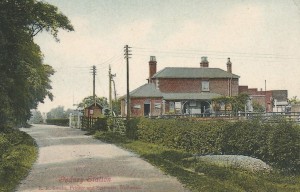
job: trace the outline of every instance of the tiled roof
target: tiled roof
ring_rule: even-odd
[[[205,99],[209,100],[213,98],[221,96],[220,94],[207,92],[195,93],[163,93],[159,90],[156,88],[154,83],[148,83],[150,84],[145,84],[130,92],[130,96],[131,98],[156,97],[162,97],[163,99],[170,100],[182,100],[180,99],[189,100],[205,100]],[[125,95],[121,98],[126,98],[126,95]]]
[[[145,84],[130,92],[130,97],[162,97],[162,93],[156,88],[154,83],[148,83],[150,84]]]
[[[188,100],[210,100],[217,97],[221,96],[220,94],[207,92],[203,92],[199,93],[163,93],[163,98],[166,100],[183,100],[181,99]]]
[[[239,78],[239,76],[228,72],[218,68],[196,68],[178,67],[167,67],[154,74],[153,78]]]

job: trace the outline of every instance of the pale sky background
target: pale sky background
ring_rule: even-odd
[[[56,71],[55,75],[51,77],[54,97],[54,102],[46,99],[44,104],[39,105],[38,110],[45,112],[60,105],[70,108],[76,108],[72,105],[80,102],[83,98],[92,94],[92,75],[90,69],[93,64],[97,67],[96,86],[96,95],[108,97],[108,66],[111,65],[112,72],[116,74],[116,86],[118,97],[126,94],[126,65],[123,48],[127,43],[132,49],[132,57],[130,61],[130,91],[146,83],[148,76],[148,62],[151,55],[156,56],[158,71],[166,67],[200,67],[201,56],[207,56],[211,67],[216,68],[226,69],[227,58],[230,57],[233,67],[233,73],[240,76],[239,85],[247,85],[251,88],[264,89],[266,80],[268,90],[284,89],[288,90],[289,97],[300,95],[300,0],[230,0],[226,1],[218,0],[100,0],[47,0],[47,2],[56,6],[68,17],[75,28],[75,32],[59,32],[60,43],[55,42],[51,35],[44,32],[35,38],[45,56],[45,63],[50,64]]]

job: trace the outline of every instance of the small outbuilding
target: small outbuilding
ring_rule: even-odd
[[[96,103],[97,104],[93,104],[85,108],[84,109],[84,116],[90,118],[98,118],[99,116],[99,119],[102,115],[102,112],[103,108],[100,104]]]

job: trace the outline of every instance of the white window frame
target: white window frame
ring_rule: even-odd
[[[202,85],[201,87],[201,91],[205,92],[209,92],[210,91],[209,80],[202,80],[201,84],[202,82],[201,86]]]

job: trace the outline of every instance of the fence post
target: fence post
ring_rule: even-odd
[[[70,113],[69,116],[69,127],[72,128],[72,113]]]
[[[78,112],[77,121],[77,128],[81,129],[80,114],[81,116],[80,112]]]

